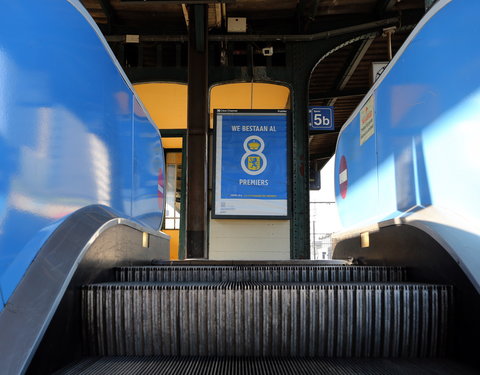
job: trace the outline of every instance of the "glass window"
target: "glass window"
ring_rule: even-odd
[[[165,229],[180,229],[180,212],[181,192],[182,162],[181,153],[167,153],[166,178],[166,199],[165,222]]]

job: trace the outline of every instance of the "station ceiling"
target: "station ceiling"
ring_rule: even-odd
[[[169,36],[174,40],[186,40],[188,19],[187,4],[204,3],[209,1],[209,35],[227,35],[227,18],[246,18],[247,29],[244,35],[249,37],[256,50],[260,51],[269,44],[262,43],[265,36],[274,35],[299,38],[322,32],[380,21],[381,26],[373,27],[371,37],[347,44],[322,59],[313,71],[310,79],[308,105],[334,105],[335,115],[335,131],[312,135],[309,140],[310,160],[317,160],[321,166],[333,155],[339,130],[355,109],[372,85],[372,62],[389,62],[390,53],[395,54],[423,15],[427,6],[432,4],[433,0],[229,0],[217,1],[123,0],[80,0],[110,41],[115,41],[115,36],[130,34],[145,36],[157,35],[168,41]],[[282,47],[277,43],[273,49],[281,52]],[[389,31],[390,26],[395,27]]]

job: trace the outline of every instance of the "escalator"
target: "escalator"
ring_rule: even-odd
[[[398,267],[362,266],[314,261],[268,262],[198,262],[158,262],[154,265],[115,268],[115,280],[83,286],[81,292],[83,356],[55,374],[67,374],[334,374],[474,374],[475,369],[452,359],[453,311],[455,293],[452,286],[409,282],[408,270]]]

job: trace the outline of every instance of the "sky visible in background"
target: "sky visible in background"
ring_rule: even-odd
[[[315,233],[333,233],[341,230],[341,226],[335,201],[334,176],[334,157],[332,157],[321,171],[321,189],[317,191],[316,190],[310,191],[310,228],[313,235],[313,223],[315,223]]]

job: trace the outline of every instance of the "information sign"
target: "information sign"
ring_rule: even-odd
[[[285,110],[215,110],[215,168],[214,201],[213,218],[242,218],[258,217],[285,218],[289,216],[288,203],[288,132],[289,112]]]
[[[313,131],[318,130],[334,130],[334,107],[328,106],[318,107],[320,106],[309,106],[309,129]]]
[[[362,108],[360,112],[360,145],[363,145],[375,132],[375,104],[374,95],[372,95],[365,104]]]

